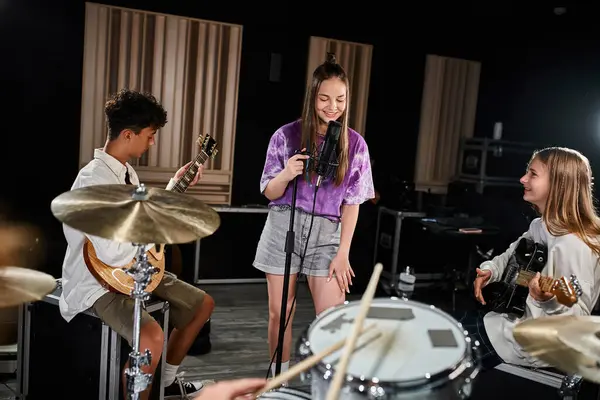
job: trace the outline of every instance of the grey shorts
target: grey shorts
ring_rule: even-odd
[[[302,269],[303,274],[311,276],[328,276],[330,263],[337,253],[340,242],[341,223],[323,217],[315,216],[309,238],[309,231],[311,220],[311,215],[296,208],[294,223],[295,240],[294,251],[291,260],[291,273],[295,274],[300,271],[301,257],[304,253],[307,237],[308,244]],[[285,208],[273,207],[269,212],[259,241],[253,266],[258,269],[268,274],[283,275],[285,268],[285,241],[289,226],[290,210]]]

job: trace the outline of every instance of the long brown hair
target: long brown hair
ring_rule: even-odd
[[[348,133],[348,121],[350,98],[350,86],[348,78],[344,69],[336,61],[334,53],[328,53],[326,61],[314,70],[311,84],[307,89],[305,95],[302,117],[302,134],[301,143],[309,152],[313,152],[312,145],[316,145],[317,141],[317,130],[319,122],[315,109],[316,96],[323,81],[332,78],[339,78],[346,85],[346,106],[341,118],[342,128],[337,147],[337,152],[339,165],[336,172],[335,184],[339,186],[343,181],[348,168],[348,145],[349,140]]]
[[[596,212],[592,195],[593,185],[593,178],[591,168],[588,159],[578,151],[561,147],[550,147],[535,152],[531,158],[531,162],[536,159],[546,166],[549,176],[549,192],[542,218],[551,234],[555,236],[559,236],[571,233],[575,234],[590,247],[595,254],[600,256],[600,219]]]

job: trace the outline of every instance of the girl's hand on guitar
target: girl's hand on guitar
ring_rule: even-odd
[[[528,287],[529,285],[529,292],[532,298],[539,302],[544,302],[549,300],[555,296],[551,293],[542,291],[539,285],[540,275],[539,271],[529,282]]]
[[[184,175],[187,170],[191,165],[193,161],[190,161],[179,169],[176,173],[174,178],[175,180],[179,180]],[[189,185],[190,186],[194,186],[202,177],[203,173],[204,165],[200,165],[200,166],[196,175],[192,181]]]
[[[474,282],[474,293],[475,297],[482,305],[486,304],[481,292],[482,288],[486,285],[490,278],[492,274],[490,270],[482,270],[478,268],[476,270],[477,276]]]

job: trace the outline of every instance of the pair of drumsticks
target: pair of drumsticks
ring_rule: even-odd
[[[287,371],[273,378],[265,386],[254,393],[254,398],[266,392],[276,388],[317,364],[324,358],[343,347],[344,349],[338,366],[334,374],[334,377],[327,395],[327,400],[331,400],[338,399],[339,394],[351,356],[354,351],[358,338],[365,333],[370,331],[375,327],[375,323],[363,328],[363,324],[368,313],[383,267],[381,263],[377,263],[375,267],[369,283],[361,300],[360,308],[355,319],[350,335],[345,339],[341,340],[327,348],[295,365]],[[376,328],[373,332],[379,334]]]

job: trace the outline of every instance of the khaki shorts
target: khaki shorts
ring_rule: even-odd
[[[205,292],[179,279],[171,273],[166,271],[161,282],[151,294],[156,297],[168,301],[170,306],[169,319],[171,325],[178,329],[184,328],[193,318],[197,309],[202,305],[205,296]],[[132,345],[133,331],[134,299],[121,293],[109,292],[100,297],[91,308],[98,317]],[[141,325],[155,320],[146,310],[142,310],[142,318]]]

